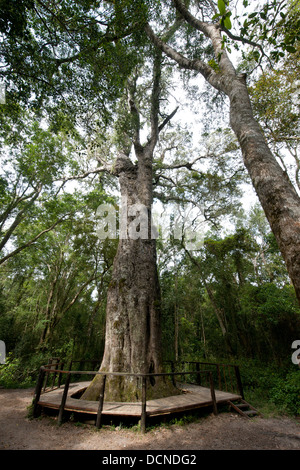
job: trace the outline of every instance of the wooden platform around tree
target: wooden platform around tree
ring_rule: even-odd
[[[210,389],[196,385],[186,384],[180,384],[183,394],[164,398],[151,400],[147,400],[146,407],[146,412],[147,416],[154,416],[185,411],[211,406],[213,403]],[[64,408],[65,411],[97,415],[98,407],[98,402],[83,400],[75,397],[88,386],[90,382],[79,382],[70,384],[67,399]],[[125,416],[140,417],[142,404],[141,402],[130,403],[118,402],[104,402],[102,413],[104,415]],[[44,392],[40,397],[38,404],[44,408],[59,409],[61,404],[64,387],[62,387]],[[239,400],[241,396],[226,392],[215,390],[216,399],[217,405]]]

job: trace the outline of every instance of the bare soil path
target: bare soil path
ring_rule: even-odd
[[[33,389],[25,389],[12,390],[0,389],[0,450],[143,450],[253,450],[300,450],[300,423],[295,419],[285,418],[268,418],[256,417],[252,419],[246,419],[232,413],[221,413],[217,416],[209,415],[202,418],[195,422],[183,426],[177,425],[164,426],[153,428],[143,435],[131,429],[105,426],[99,431],[92,425],[77,426],[71,422],[67,422],[58,428],[53,418],[45,417],[35,420],[27,419],[27,407],[32,403]]]

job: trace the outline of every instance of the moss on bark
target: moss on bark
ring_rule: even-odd
[[[142,377],[118,376],[107,376],[106,382],[104,399],[108,402],[140,402],[142,399]],[[168,377],[151,377],[151,380],[147,379],[147,387],[146,396],[147,400],[167,397],[182,394],[181,390],[174,386],[170,378]],[[91,384],[84,393],[81,398],[87,400],[94,401],[98,401],[103,380],[103,376],[99,374],[94,379]]]

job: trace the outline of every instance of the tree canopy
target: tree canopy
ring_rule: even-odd
[[[164,357],[190,356],[265,359],[268,353],[277,364],[288,363],[291,342],[299,331],[300,267],[299,200],[299,85],[298,81],[300,25],[298,1],[211,1],[185,0],[117,1],[83,0],[78,2],[37,0],[0,1],[0,85],[5,86],[5,104],[0,104],[0,139],[1,149],[0,204],[1,299],[0,336],[18,361],[37,353],[36,362],[49,353],[83,357],[103,354],[105,344],[105,314],[108,293],[115,282],[113,263],[116,259],[118,240],[99,240],[96,233],[96,210],[103,202],[120,209],[120,190],[125,177],[132,182],[143,166],[149,172],[152,199],[157,204],[160,222],[170,209],[169,228],[174,222],[174,207],[182,214],[195,207],[207,223],[204,242],[198,250],[188,250],[185,237],[162,236],[159,224],[156,242],[158,275],[161,287],[161,317]],[[250,211],[243,212],[243,190],[251,185],[259,201]],[[195,123],[190,126],[181,110],[192,110]],[[119,295],[128,287],[119,276]],[[34,360],[28,360],[27,367],[34,369]]]

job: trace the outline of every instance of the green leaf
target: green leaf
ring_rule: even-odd
[[[226,5],[224,1],[225,0],[218,0],[218,7],[221,15],[225,15],[226,11]]]
[[[295,53],[296,51],[295,47],[287,45],[285,47],[286,51],[291,53]]]
[[[224,20],[224,25],[226,29],[230,30],[232,26],[230,18],[227,16]]]
[[[256,62],[258,62],[260,58],[260,53],[257,51],[253,51],[253,56]]]

